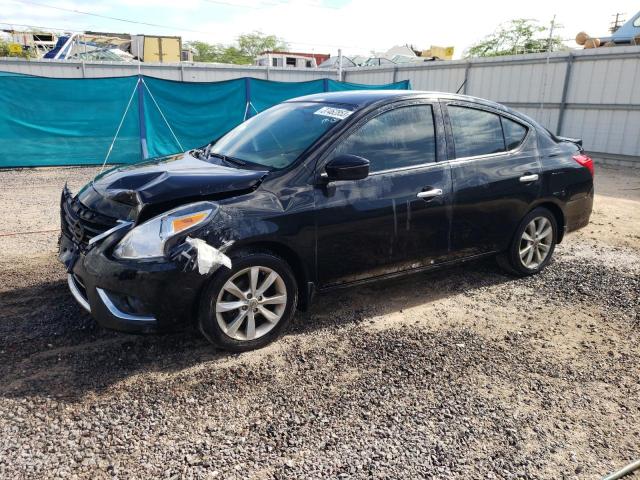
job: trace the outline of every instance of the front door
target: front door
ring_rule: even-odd
[[[359,181],[336,181],[316,188],[315,193],[317,236],[317,266],[319,285],[326,286],[347,283],[425,265],[435,264],[445,258],[448,252],[451,191],[451,178],[449,165],[437,162],[445,156],[444,133],[438,103],[396,103],[374,112],[345,134],[334,149],[318,163],[318,175],[324,171],[324,165],[338,154],[352,154],[368,159],[370,163],[370,176]]]

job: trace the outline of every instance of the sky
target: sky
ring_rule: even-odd
[[[582,30],[593,36],[604,36],[615,12],[624,13],[626,18],[633,16],[640,7],[636,0],[615,0],[600,2],[541,0],[518,2],[511,0],[490,0],[467,2],[412,0],[113,0],[106,1],[72,0],[0,0],[0,29],[26,29],[31,26],[60,30],[79,31],[89,30],[141,34],[180,35],[184,40],[200,40],[212,43],[232,43],[240,34],[257,31],[282,37],[294,51],[337,54],[339,47],[346,56],[365,55],[386,50],[395,45],[411,44],[418,49],[427,49],[430,45],[455,46],[455,58],[460,58],[468,47],[496,29],[497,25],[515,18],[534,19],[548,26],[554,16],[560,27],[558,33],[571,46],[576,46],[571,40]],[[82,14],[73,11],[79,11],[122,19],[128,22]],[[149,23],[157,26],[137,24],[130,21]]]

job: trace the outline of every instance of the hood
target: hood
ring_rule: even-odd
[[[103,211],[105,202],[112,205],[116,202],[129,210],[134,207],[138,212],[144,208],[161,205],[174,205],[182,200],[219,199],[241,194],[256,189],[268,171],[243,169],[224,166],[197,159],[188,152],[139,164],[119,167],[109,170],[98,176],[79,193],[79,200],[88,207]],[[98,207],[96,197],[101,197],[102,208]],[[117,217],[123,217],[121,208]]]

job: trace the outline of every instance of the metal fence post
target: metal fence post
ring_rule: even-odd
[[[563,87],[562,96],[559,108],[558,121],[556,129],[556,134],[561,136],[563,126],[570,83],[571,79],[572,68],[574,57],[574,53],[569,53],[567,60],[567,64],[565,72],[564,82]]]
[[[465,66],[464,76],[463,85],[463,94],[468,94],[468,88],[469,78],[471,67],[471,61],[468,61]]]
[[[393,69],[393,83],[396,83],[397,81],[398,66],[396,64]]]
[[[148,153],[146,124],[144,100],[144,92],[142,80],[142,76],[138,75],[137,89],[138,101],[138,118],[139,130],[140,150],[143,161],[149,157]]]
[[[251,78],[249,77],[244,77],[245,87],[245,97],[246,103],[245,120],[253,115],[252,114],[250,110],[251,102],[251,84],[250,82]]]

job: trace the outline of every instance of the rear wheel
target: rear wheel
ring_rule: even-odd
[[[540,272],[550,262],[557,240],[557,223],[554,215],[545,208],[541,207],[535,209],[526,215],[517,229],[508,251],[498,256],[498,263],[510,273],[520,276],[526,276]]]
[[[262,347],[277,338],[286,327],[294,314],[297,301],[297,287],[294,275],[285,261],[278,257],[268,253],[246,253],[232,260],[233,266],[231,270],[225,269],[214,276],[203,294],[199,317],[200,329],[207,339],[220,348],[233,351],[244,351]]]

